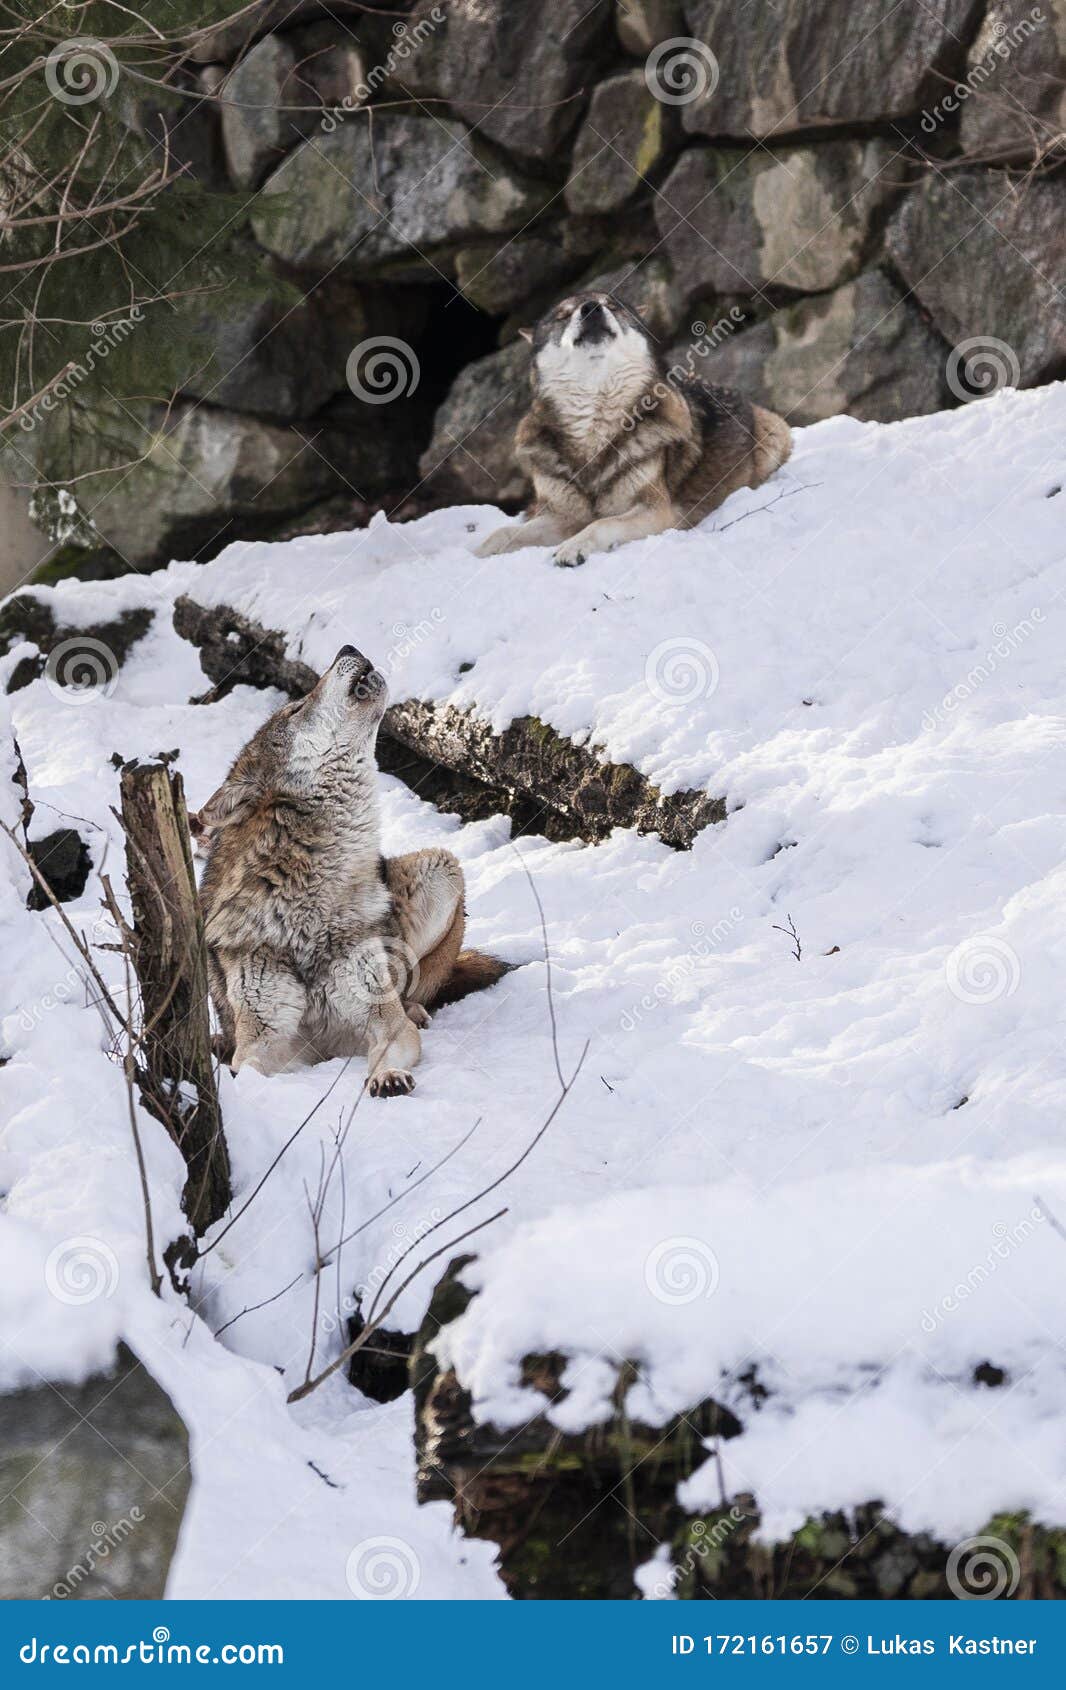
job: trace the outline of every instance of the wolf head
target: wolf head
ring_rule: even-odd
[[[353,786],[365,783],[373,790],[375,736],[389,697],[386,682],[370,661],[352,646],[344,646],[305,698],[284,705],[261,728],[237,758],[225,782],[201,809],[197,818],[201,828],[209,832],[252,815],[260,804],[275,800],[328,803],[331,797],[350,803]]]
[[[581,391],[595,392],[606,388],[629,387],[638,388],[654,380],[658,372],[658,361],[649,330],[635,311],[616,296],[598,291],[569,296],[544,315],[533,329],[521,331],[533,348],[532,378],[535,389],[548,392],[564,387]]]

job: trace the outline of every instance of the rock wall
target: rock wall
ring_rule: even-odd
[[[146,400],[103,406],[77,429],[75,474],[128,464],[115,486],[91,479],[78,516],[50,488],[36,507],[74,547],[110,545],[114,568],[215,553],[228,539],[357,526],[379,508],[410,514],[451,499],[517,504],[525,493],[509,444],[526,396],[527,352],[516,331],[565,290],[593,284],[615,287],[642,310],[670,360],[740,387],[800,424],[842,412],[886,421],[960,402],[1006,382],[1030,386],[1066,373],[1066,321],[1056,286],[1066,260],[1066,176],[1058,169],[1066,120],[1066,0],[941,0],[937,7],[886,0],[806,0],[803,6],[711,0],[415,0],[409,8],[271,3],[199,42],[186,82],[193,99],[178,128],[183,158],[202,180],[255,192],[247,267],[288,284],[289,302],[228,311],[224,295],[205,300],[199,354],[170,410]],[[46,438],[36,452],[43,483],[58,475]],[[136,108],[130,118],[150,133],[152,113]]]

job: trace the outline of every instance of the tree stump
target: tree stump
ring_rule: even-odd
[[[142,1057],[138,1076],[145,1105],[165,1124],[182,1153],[188,1170],[182,1205],[197,1235],[223,1215],[231,1199],[230,1170],[217,1094],[210,1037],[207,965],[202,919],[196,891],[182,778],[163,762],[129,765],[121,773],[121,808],[126,837],[127,875],[133,910],[133,957],[143,1005]]]

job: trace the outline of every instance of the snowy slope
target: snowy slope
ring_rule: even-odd
[[[747,1430],[724,1450],[728,1487],[756,1491],[772,1536],[814,1511],[883,1498],[902,1525],[952,1539],[1008,1507],[1066,1521],[1062,1298],[1066,1245],[1043,1216],[1066,1213],[1066,1057],[1057,989],[1065,964],[1066,698],[1061,597],[1066,546],[1066,387],[1059,385],[889,427],[834,420],[799,433],[792,462],[765,488],[736,495],[698,531],[643,541],[563,573],[543,550],[478,561],[470,545],[499,518],[480,507],[279,546],[235,545],[209,566],[54,593],[57,620],[87,627],[138,603],[159,612],[107,694],[76,702],[44,678],[6,700],[28,770],[39,835],[76,816],[95,858],[78,921],[98,923],[98,871],[122,878],[111,758],[179,747],[189,799],[202,802],[276,698],[242,689],[209,708],[186,702],[204,686],[196,655],[169,628],[169,605],[180,590],[286,630],[292,652],[319,666],[351,639],[388,668],[393,694],[472,705],[498,725],[529,711],[672,789],[702,785],[728,798],[730,817],[683,855],[621,830],[597,848],[524,839],[517,854],[503,818],[463,828],[384,779],[385,850],[447,842],[467,869],[471,941],[525,964],[493,992],[442,1011],[429,1032],[413,1098],[358,1103],[321,1227],[333,1241],[398,1195],[400,1202],[348,1244],[321,1297],[315,1365],[337,1352],[337,1297],[377,1283],[406,1247],[515,1160],[557,1094],[533,876],[547,915],[564,1068],[592,1041],[581,1078],[549,1133],[499,1196],[464,1216],[457,1230],[507,1202],[468,1277],[485,1289],[449,1335],[449,1353],[487,1414],[513,1421],[541,1405],[516,1383],[522,1354],[555,1347],[575,1355],[561,1425],[601,1416],[618,1359],[644,1362],[633,1410],[656,1422],[710,1394],[735,1405]],[[500,1595],[488,1545],[457,1539],[445,1504],[414,1508],[409,1403],[377,1407],[334,1380],[293,1412],[283,1398],[304,1377],[314,1313],[307,1198],[359,1093],[358,1066],[224,1080],[222,1100],[239,1199],[334,1079],[336,1087],[249,1210],[195,1274],[196,1310],[148,1295],[124,1091],[96,1017],[55,946],[56,918],[28,913],[9,884],[0,902],[7,969],[0,1003],[3,1261],[27,1281],[26,1317],[0,1352],[0,1380],[81,1376],[121,1331],[176,1400],[193,1433],[194,1491],[171,1595],[348,1596],[350,1554],[384,1536],[401,1540],[425,1596]],[[73,1240],[92,1240],[102,1294],[73,1307],[41,1287],[42,1263]],[[157,1231],[179,1230],[177,1156],[145,1119]],[[391,1320],[409,1327],[423,1312],[435,1270],[405,1293]],[[753,1363],[772,1397],[752,1416],[736,1381]],[[987,1358],[1010,1373],[998,1392],[974,1387],[971,1371]],[[693,1507],[718,1496],[708,1468],[686,1487]],[[479,1121],[478,1129],[436,1175],[424,1176]]]

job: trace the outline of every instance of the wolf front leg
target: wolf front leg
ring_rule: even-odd
[[[369,1090],[373,1096],[399,1096],[415,1088],[411,1071],[421,1057],[421,1042],[418,1030],[406,1013],[400,994],[402,984],[397,977],[405,973],[409,963],[402,943],[390,950],[380,938],[370,938],[332,964],[323,986],[332,1025],[329,1054],[349,1054],[363,1046],[367,1049]]]
[[[304,1059],[305,1042],[299,1034],[307,1003],[304,985],[275,958],[258,952],[219,958],[225,975],[227,997],[234,1016],[234,1047],[231,1066],[235,1072],[246,1065],[268,1077],[295,1067]]]
[[[607,551],[631,540],[656,535],[677,525],[677,513],[672,504],[658,502],[654,504],[636,504],[620,516],[597,519],[564,541],[555,552],[553,562],[560,567],[574,567],[584,563],[587,557],[596,552]]]
[[[573,524],[549,511],[544,511],[527,519],[493,531],[476,549],[475,555],[485,557],[502,554],[531,547],[556,545],[573,532]]]

